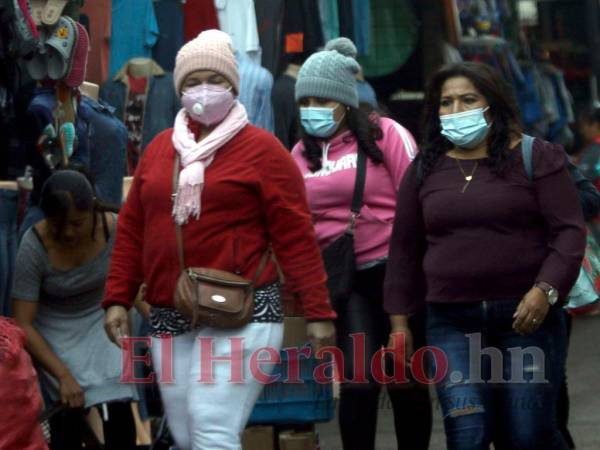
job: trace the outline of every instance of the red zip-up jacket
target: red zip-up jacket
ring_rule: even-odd
[[[287,287],[300,298],[306,318],[310,320],[328,320],[336,317],[328,299],[326,276],[308,208],[303,179],[293,159],[276,138],[261,129],[248,125],[220,149],[206,171],[199,219],[192,218],[182,228],[186,266],[214,268],[238,273],[246,279],[253,279],[264,251],[270,242],[284,275]],[[131,307],[142,281],[147,284],[146,300],[150,305],[172,308],[174,288],[180,272],[172,210],[172,179],[175,150],[171,140],[173,131],[169,129],[157,136],[148,146],[139,164],[126,202],[119,215],[116,238],[103,301],[104,309],[116,304]],[[275,264],[270,262],[257,283],[257,287],[275,282],[278,278]]]

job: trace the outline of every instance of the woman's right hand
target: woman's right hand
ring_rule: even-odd
[[[128,324],[129,318],[127,309],[125,307],[118,305],[113,305],[106,310],[105,319],[105,330],[110,340],[120,348],[122,348],[122,339],[129,336]]]
[[[59,386],[61,401],[63,404],[71,408],[82,408],[85,404],[85,395],[80,385],[70,373],[67,373],[59,379]]]
[[[388,344],[388,348],[392,349],[396,347],[395,341],[397,340],[399,335],[404,337],[404,351],[405,363],[407,367],[410,366],[410,362],[414,351],[413,337],[410,328],[406,325],[401,325],[393,327],[390,333]]]

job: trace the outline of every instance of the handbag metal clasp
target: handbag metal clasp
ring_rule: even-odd
[[[199,280],[200,279],[199,275],[195,273],[192,269],[188,269],[187,272],[189,278],[195,281]]]
[[[352,212],[350,216],[348,228],[347,232],[350,234],[354,234],[354,232],[356,228],[356,224],[357,220],[360,215],[359,213],[353,212]]]

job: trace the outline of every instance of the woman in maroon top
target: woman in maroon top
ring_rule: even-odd
[[[585,229],[576,191],[566,167],[566,157],[561,147],[536,139],[533,146],[533,182],[528,178],[521,152],[521,134],[517,110],[510,86],[489,65],[462,63],[442,68],[434,77],[427,92],[424,141],[420,154],[407,173],[400,187],[385,284],[385,306],[392,319],[392,333],[405,334],[408,356],[413,352],[407,318],[427,305],[427,343],[442,350],[432,367],[443,412],[449,450],[488,449],[491,443],[502,449],[567,449],[556,425],[556,397],[565,357],[566,327],[559,307],[577,278],[585,245]]]
[[[306,332],[316,348],[331,343],[335,334],[332,320],[336,317],[329,302],[323,265],[313,229],[302,177],[292,158],[275,137],[249,124],[245,109],[236,98],[239,92],[240,79],[229,35],[217,30],[207,30],[184,46],[178,53],[174,73],[175,87],[184,107],[178,114],[173,128],[158,135],[147,148],[137,168],[132,186],[120,215],[103,304],[106,309],[105,327],[111,339],[120,346],[127,331],[128,312],[142,283],[147,284],[145,299],[151,306],[152,355],[157,375],[172,375],[158,381],[169,427],[179,449],[241,449],[240,437],[264,383],[256,370],[257,351],[266,347],[277,352],[282,345],[283,321],[276,266],[270,261],[256,281],[253,318],[250,323],[236,329],[217,329],[204,324],[194,327],[189,319],[174,308],[173,293],[180,270],[176,240],[176,224],[181,226],[185,266],[225,270],[249,280],[254,279],[266,249],[271,246],[279,262],[289,288],[301,301],[308,324]],[[174,169],[180,171],[175,195],[171,192]],[[260,371],[267,374],[273,365],[261,365]],[[232,358],[229,364],[223,358]]]

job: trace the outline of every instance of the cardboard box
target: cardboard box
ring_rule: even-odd
[[[242,450],[275,450],[275,437],[274,428],[271,426],[255,426],[246,428],[242,436]]]
[[[279,450],[316,450],[318,445],[318,439],[315,432],[291,432],[281,432],[279,435]]]
[[[284,317],[284,329],[283,344],[282,348],[295,347],[303,347],[308,341],[306,330],[306,320],[302,317]]]

